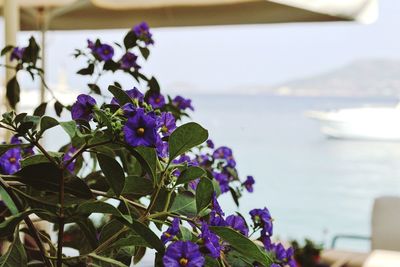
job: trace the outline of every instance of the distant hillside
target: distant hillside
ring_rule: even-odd
[[[251,92],[282,95],[309,96],[396,96],[400,96],[400,60],[374,59],[372,60],[359,60],[346,65],[341,68],[312,77],[290,81],[276,86],[264,87],[255,87]]]

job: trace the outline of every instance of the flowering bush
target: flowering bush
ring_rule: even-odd
[[[253,192],[254,179],[250,175],[244,180],[239,178],[232,150],[226,146],[215,147],[206,130],[195,122],[181,124],[181,119],[194,109],[190,100],[180,96],[172,98],[161,93],[159,84],[154,77],[149,78],[142,73],[140,65],[150,54],[149,48],[154,42],[147,24],[142,23],[128,32],[122,44],[113,43],[114,47],[99,40],[89,41],[86,49],[76,50],[75,56],[86,59],[87,64],[78,74],[96,77],[88,86],[91,94],[80,94],[71,106],[64,105],[53,96],[51,100],[58,116],[65,110],[70,111],[72,120],[62,121],[44,115],[48,103],[41,103],[32,115],[12,111],[4,114],[0,126],[14,134],[11,143],[0,145],[0,179],[2,202],[0,230],[0,238],[11,240],[12,244],[0,259],[1,266],[126,266],[138,263],[149,248],[155,251],[154,266],[294,266],[293,250],[271,242],[273,231],[272,218],[267,208],[255,209],[250,212],[252,222],[248,224],[240,213],[226,216],[217,199],[220,194],[230,193],[237,205],[242,192]],[[16,62],[15,71],[28,71],[34,78],[44,73],[36,65],[39,49],[32,37],[27,48],[8,46],[1,52]],[[122,72],[136,79],[137,86],[125,91],[117,81],[107,88],[113,97],[102,104],[98,99],[108,99],[98,82],[105,72]],[[71,140],[58,151],[48,151],[40,142],[44,133],[54,127],[61,127]],[[7,85],[9,103],[14,107],[19,101],[19,85],[16,76]],[[32,220],[32,214],[36,215],[39,221],[46,221],[52,224],[57,237],[36,228]],[[67,247],[77,249],[73,257],[61,249]],[[20,240],[20,232],[25,234],[24,246]],[[117,48],[122,54],[117,57]],[[103,98],[94,96],[103,94]],[[89,216],[94,213],[101,216]]]

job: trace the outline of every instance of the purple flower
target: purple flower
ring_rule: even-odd
[[[163,257],[163,262],[164,266],[173,267],[179,267],[183,266],[188,267],[201,267],[205,264],[205,259],[202,255],[199,250],[199,246],[189,241],[178,241],[169,245]]]
[[[254,180],[253,176],[247,176],[247,177],[246,181],[242,184],[247,190],[249,192],[253,192],[253,185],[255,184],[255,180]]]
[[[172,222],[172,225],[163,233],[161,237],[161,241],[165,244],[170,241],[178,234],[180,230],[179,226],[180,222],[179,218],[174,218]]]
[[[280,243],[276,244],[272,244],[272,250],[275,254],[277,260],[281,262],[285,266],[296,267],[296,264],[293,258],[294,252],[293,248],[291,247],[286,250],[282,244]]]
[[[202,222],[201,230],[201,234],[199,236],[202,240],[202,244],[204,245],[211,257],[215,258],[219,258],[221,250],[221,247],[219,242],[220,240],[218,236],[217,236],[209,230],[208,225],[204,222]]]
[[[24,157],[34,155],[33,145],[30,146],[22,148],[22,153]],[[22,141],[15,135],[13,136],[12,137],[10,141],[10,144],[22,144]]]
[[[219,159],[226,160],[227,164],[227,166],[234,168],[236,165],[236,161],[234,160],[233,153],[231,149],[225,146],[223,146],[218,148],[214,151],[213,156],[215,159]]]
[[[194,109],[192,105],[191,106],[191,101],[190,99],[186,99],[181,96],[177,95],[173,100],[172,103],[181,110],[184,110],[188,108],[192,110],[193,111]]]
[[[131,103],[125,103],[121,108],[123,112],[124,116],[128,118],[134,116],[138,110],[142,110],[139,112],[143,112],[145,111],[141,108],[137,108]]]
[[[213,192],[212,196],[211,207],[212,205],[212,210],[221,215],[224,216],[224,213],[218,202],[217,197],[215,192]]]
[[[265,209],[254,209],[250,211],[250,214],[253,221],[255,227],[261,227],[262,229],[261,234],[264,235],[269,234],[267,235],[272,236],[273,230],[272,218],[268,209],[264,208]]]
[[[144,98],[144,96],[135,86],[133,89],[127,90],[125,92],[131,99],[136,100],[139,102],[143,102]],[[119,105],[119,103],[117,99],[112,97],[111,104],[115,105]]]
[[[126,52],[122,57],[120,60],[120,65],[122,69],[129,70],[132,68],[137,69],[141,68],[140,67],[137,63],[137,59],[138,57],[134,54],[130,52]]]
[[[1,173],[6,174],[6,175],[13,174],[19,170],[21,168],[20,161],[22,157],[21,154],[21,150],[19,147],[15,147],[10,149],[6,152],[0,157],[0,163]]]
[[[270,236],[263,235],[261,240],[263,243],[265,250],[274,253],[277,260],[285,266],[296,267],[296,264],[294,258],[293,259],[294,253],[294,249],[291,247],[286,250],[285,249],[281,243],[275,244],[271,242]],[[279,267],[282,265],[276,264],[274,265]]]
[[[225,226],[226,224],[226,223],[223,217],[225,215],[220,206],[217,200],[217,199],[215,191],[212,196],[211,206],[211,210],[209,218],[209,224],[212,226]]]
[[[22,141],[15,135],[11,137],[10,144],[22,144]]]
[[[212,140],[210,139],[209,138],[206,142],[207,146],[208,147],[212,149],[214,148],[214,144]]]
[[[164,141],[163,142],[161,138],[158,138],[156,145],[156,150],[159,157],[163,158],[167,158],[169,154],[169,149],[168,142]]]
[[[211,162],[210,155],[208,154],[200,154],[199,156],[198,154],[197,160],[200,166],[211,166],[209,165],[213,162]]]
[[[249,231],[245,221],[241,216],[235,215],[231,215],[227,217],[225,221],[226,221],[227,226],[229,226],[238,231],[244,235],[247,236]]]
[[[154,44],[154,40],[152,38],[152,34],[150,33],[150,29],[147,23],[145,22],[143,22],[139,24],[135,26],[134,25],[133,31],[139,40],[143,41],[146,45]]]
[[[177,159],[173,160],[174,165],[175,164],[188,163],[192,160],[191,159],[188,155],[184,154],[180,155]]]
[[[77,120],[79,119],[88,121],[92,119],[93,115],[92,110],[96,103],[95,99],[88,95],[82,94],[81,94],[77,97],[77,101],[72,105],[71,112],[72,118],[73,120]]]
[[[92,52],[95,52],[95,43],[92,41],[88,39],[87,40],[88,48],[92,50]]]
[[[165,99],[163,95],[161,94],[151,94],[148,99],[148,103],[155,109],[159,109],[165,106]]]
[[[222,193],[225,193],[229,191],[230,190],[229,185],[229,176],[227,174],[223,173],[212,172],[214,177],[218,182]]]
[[[68,150],[66,152],[63,157],[63,161],[65,165],[69,160],[70,160],[77,150],[75,147],[71,146],[70,146]],[[66,167],[68,171],[73,172],[75,168],[76,158],[75,160],[69,163]]]
[[[98,57],[100,61],[106,61],[111,60],[114,54],[114,50],[113,47],[107,44],[100,44],[94,48],[94,52],[97,57]]]
[[[17,60],[21,60],[23,56],[23,54],[25,50],[25,48],[14,47],[10,55],[10,61]]]
[[[196,190],[197,188],[197,186],[200,180],[199,178],[196,179],[191,181],[187,184],[189,185],[191,189]]]
[[[155,147],[157,141],[156,124],[156,120],[151,116],[146,114],[142,111],[138,110],[134,116],[129,118],[123,128],[123,131],[125,135],[125,141],[130,145],[134,147],[140,146]]]
[[[158,127],[160,127],[162,135],[165,136],[169,136],[172,132],[172,131],[176,129],[176,125],[175,118],[172,113],[168,112],[163,112],[159,118],[158,116]]]

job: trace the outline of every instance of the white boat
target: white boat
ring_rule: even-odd
[[[307,116],[318,121],[320,124],[320,129],[322,133],[331,138],[343,139],[366,140],[399,141],[400,141],[400,104],[395,107],[370,107],[356,108],[342,109],[334,111],[310,111],[306,113]]]

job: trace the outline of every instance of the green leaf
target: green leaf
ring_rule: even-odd
[[[6,87],[6,96],[11,108],[15,109],[16,105],[20,100],[20,87],[18,82],[16,78],[16,76],[15,76],[9,80]]]
[[[0,187],[0,200],[1,198],[4,202],[7,208],[10,210],[11,214],[15,215],[16,214],[19,212],[17,207],[16,206],[14,202],[11,198],[10,196],[3,187]]]
[[[78,71],[77,74],[84,75],[92,75],[94,71],[94,64],[90,64],[85,68],[83,68]]]
[[[150,54],[150,50],[148,48],[144,47],[139,47],[139,49],[143,57],[146,59],[148,58]]]
[[[146,225],[138,221],[135,220],[131,223],[126,223],[128,222],[124,223],[131,228],[139,235],[150,245],[159,252],[163,253],[165,249],[164,245],[163,244],[156,234]]]
[[[63,110],[64,106],[63,104],[62,104],[58,101],[57,100],[54,104],[54,108],[57,116],[60,117],[61,114]]]
[[[4,47],[1,51],[1,56],[3,56],[14,48],[14,46],[10,45],[8,45]]]
[[[31,186],[37,190],[46,191],[59,192],[59,183],[63,174],[59,168],[53,164],[48,162],[41,162],[43,163],[34,164],[26,166],[15,174],[20,177],[21,182]],[[64,178],[65,182],[64,188],[65,192],[84,199],[89,199],[94,198],[89,188],[84,181],[74,176],[67,176]]]
[[[149,174],[152,179],[154,184],[157,184],[156,174],[157,162],[158,160],[156,152],[154,148],[146,147],[139,147],[133,148],[128,146],[127,148],[133,156],[137,159],[144,170]]]
[[[12,234],[19,223],[23,220],[29,215],[33,213],[41,211],[42,210],[32,209],[31,209],[11,216],[1,223],[0,224],[0,237],[5,237]]]
[[[133,31],[129,31],[124,38],[123,43],[124,41],[124,45],[126,49],[127,50],[128,50],[133,47],[136,46],[137,38],[134,32]]]
[[[208,131],[206,130],[198,124],[193,122],[190,122],[179,127],[173,131],[169,138],[169,149],[170,155],[169,160],[170,162],[178,156],[184,153],[194,147],[201,144],[208,139]]]
[[[21,113],[17,115],[16,114],[14,121],[17,125],[18,124],[24,120],[24,119],[27,115],[27,113]]]
[[[110,204],[102,201],[89,201],[91,202],[86,202],[79,205],[77,209],[77,212],[84,214],[99,213],[105,214],[109,214],[122,218],[126,220],[130,223],[132,222],[132,218],[131,217],[127,215],[123,215],[119,210]]]
[[[91,92],[95,93],[96,94],[101,95],[101,91],[98,85],[91,83],[89,83],[88,86],[90,88]]]
[[[184,192],[177,195],[170,209],[170,212],[181,214],[187,216],[193,217],[193,216],[197,215],[196,208],[196,201],[194,195],[189,192]]]
[[[151,180],[147,178],[143,177],[129,175],[129,176],[126,177],[125,182],[124,188],[121,194],[123,195],[127,195],[131,194],[136,195],[147,195],[151,193],[153,189],[153,184]]]
[[[182,236],[182,240],[185,241],[191,241],[192,238],[192,234],[191,230],[181,225],[180,227],[179,225],[181,236]]]
[[[234,249],[240,253],[245,257],[258,262],[265,266],[269,266],[273,263],[270,257],[263,251],[256,244],[240,233],[236,231],[229,227],[215,226],[211,226],[210,229],[216,234],[222,238],[223,240],[228,242]]]
[[[111,120],[106,114],[103,110],[99,110],[95,109],[94,111],[95,115],[96,113],[97,119],[101,124],[106,126],[109,130],[112,130],[112,127]]]
[[[213,191],[213,185],[210,179],[203,177],[202,179],[201,177],[199,184],[197,185],[196,192],[196,202],[197,212],[201,211],[209,205],[211,201]]]
[[[125,182],[125,176],[124,171],[119,163],[113,158],[101,153],[100,152],[97,156],[97,157],[100,167],[104,174],[108,183],[116,195],[119,196],[123,190]]]
[[[160,87],[158,81],[153,77],[148,81],[149,93],[150,94],[159,94],[160,92]]]
[[[112,244],[112,248],[120,248],[126,246],[137,246],[153,248],[140,236],[138,235],[129,235],[129,236],[121,238],[120,238],[117,240]]]
[[[0,257],[0,267],[8,267],[23,266],[27,266],[28,262],[27,261],[27,256],[24,248],[20,240],[18,231],[16,231],[14,235],[14,239],[12,243],[5,254],[4,255]]]
[[[24,168],[30,165],[33,165],[41,163],[48,163],[50,162],[48,158],[42,154],[37,154],[25,158],[21,160],[21,168]]]
[[[120,69],[120,63],[113,61],[115,60],[110,59],[105,62],[103,66],[103,70],[109,70],[113,72],[118,71],[116,70]]]
[[[35,40],[32,36],[29,40],[29,44],[28,47],[26,47],[23,53],[23,59],[22,57],[23,62],[32,63],[34,64],[32,65],[36,65],[37,60],[39,57],[39,53],[40,49]]]
[[[119,261],[115,260],[114,259],[101,256],[98,255],[93,253],[88,254],[88,256],[94,259],[98,260],[102,262],[108,263],[112,266],[113,266],[128,267],[128,266],[124,264]]]
[[[108,88],[108,89],[113,95],[117,100],[120,105],[121,106],[122,106],[127,103],[132,103],[131,99],[127,93],[123,90],[120,88],[113,85],[110,85]]]
[[[40,119],[40,133],[42,134],[47,130],[56,126],[59,125],[59,122],[55,119],[51,117],[47,116],[45,116]]]
[[[110,221],[105,224],[102,228],[100,233],[99,242],[100,244],[105,242],[105,241],[109,239],[121,230],[124,226],[121,222],[116,219],[111,219]],[[122,232],[121,235],[123,234]]]
[[[176,185],[183,184],[187,183],[201,177],[207,173],[202,169],[202,168],[194,166],[192,166],[187,169],[183,171],[182,172],[179,176],[177,180]]]
[[[229,188],[230,192],[233,199],[237,207],[239,207],[239,198],[238,194],[235,190],[234,188],[230,187]]]
[[[40,117],[44,115],[46,111],[47,106],[47,102],[43,102],[45,103],[41,103],[34,111],[33,115],[37,116],[41,116]]]
[[[91,251],[95,249],[98,245],[97,230],[92,221],[88,218],[85,218],[76,222],[79,227],[85,236],[86,240],[87,240],[91,247]]]
[[[68,121],[66,122],[61,122],[59,123],[60,125],[64,130],[70,137],[71,139],[75,137],[77,129],[77,126],[75,121]]]

